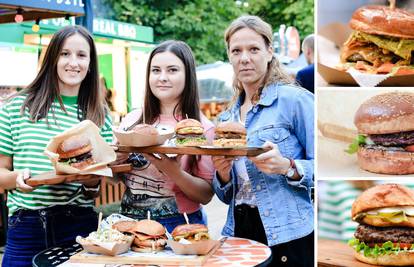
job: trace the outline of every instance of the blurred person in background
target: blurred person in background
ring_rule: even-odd
[[[303,51],[307,64],[309,65],[297,72],[296,78],[297,82],[303,87],[307,89],[311,92],[314,93],[314,42],[314,34],[313,34],[306,36],[302,43],[302,53]]]
[[[112,142],[112,124],[107,106],[99,84],[97,55],[93,38],[85,28],[78,26],[67,26],[56,32],[50,42],[39,72],[33,82],[5,103],[0,109],[0,187],[7,190],[7,205],[9,213],[6,247],[1,266],[32,266],[32,258],[42,250],[74,241],[77,235],[86,236],[97,228],[98,217],[94,209],[94,199],[99,193],[100,179],[93,176],[83,182],[39,186],[35,188],[24,183],[30,176],[54,170],[51,162],[43,152],[51,138],[87,119],[95,123],[100,129],[100,134],[108,144]]]
[[[272,251],[272,259],[268,266],[314,266],[313,205],[311,199],[311,189],[314,177],[314,95],[302,88],[295,86],[293,80],[281,70],[279,63],[273,54],[271,26],[260,18],[255,16],[242,16],[233,21],[225,32],[225,38],[229,60],[233,67],[236,98],[231,107],[219,116],[219,121],[234,121],[244,124],[247,132],[247,145],[258,147],[262,146],[271,150],[255,157],[235,157],[213,156],[213,161],[216,171],[213,181],[214,190],[221,201],[229,205],[227,220],[222,232],[225,235],[251,239],[268,245]]]
[[[210,156],[190,156],[186,155],[171,158],[166,155],[160,154],[160,159],[153,155],[133,153],[128,155],[119,153],[117,162],[133,163],[133,170],[128,173],[120,174],[119,178],[124,182],[127,188],[122,198],[120,214],[139,220],[146,219],[149,211],[152,219],[157,221],[164,225],[170,233],[178,225],[186,223],[183,213],[187,213],[190,223],[208,224],[201,205],[207,204],[213,196],[211,181],[213,177],[214,169]],[[155,126],[162,125],[174,128],[177,122],[187,117],[201,122],[204,128],[204,133],[207,139],[211,141],[214,134],[214,125],[200,111],[199,99],[194,58],[190,47],[184,42],[171,40],[159,44],[150,54],[147,67],[145,97],[143,110],[145,114],[142,114],[142,109],[132,111],[124,118],[120,125],[121,129],[144,123]]]

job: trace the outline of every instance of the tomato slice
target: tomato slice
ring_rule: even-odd
[[[377,68],[377,73],[387,73],[391,72],[393,67],[394,67],[394,64],[390,63],[385,63],[383,64]]]
[[[403,249],[405,248],[410,249],[412,245],[413,244],[407,243],[399,243],[400,248]],[[378,245],[380,247],[384,244],[382,243],[369,243],[368,246],[372,248],[376,246],[374,245]],[[395,247],[398,243],[393,243]]]
[[[405,147],[405,150],[409,152],[414,152],[414,145],[410,145],[410,146]]]

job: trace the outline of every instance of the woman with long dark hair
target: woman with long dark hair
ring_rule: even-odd
[[[112,130],[111,121],[99,84],[98,70],[96,49],[92,38],[87,30],[79,26],[68,26],[55,33],[48,47],[38,75],[32,83],[0,108],[0,187],[6,189],[8,194],[7,203],[9,214],[7,240],[2,266],[32,266],[32,257],[44,249],[67,242],[73,242],[77,235],[86,235],[96,229],[98,220],[96,212],[93,210],[94,198],[99,190],[99,179],[91,179],[82,183],[73,183],[41,186],[34,188],[26,184],[25,180],[33,175],[53,170],[51,162],[43,153],[50,139],[86,119],[90,120],[100,127],[101,134],[108,143],[112,142]]]
[[[171,232],[175,226],[186,223],[182,213],[186,212],[191,223],[206,223],[203,214],[201,204],[207,204],[213,196],[211,181],[214,170],[210,156],[197,157],[193,156],[185,156],[173,158],[163,155],[159,158],[146,154],[133,154],[129,155],[129,161],[135,163],[134,169],[130,172],[121,176],[127,187],[121,203],[121,214],[138,219],[147,218],[147,212],[150,211],[152,219],[159,221]],[[155,126],[166,125],[174,128],[178,121],[187,118],[195,119],[201,122],[204,127],[206,137],[211,140],[214,134],[213,124],[200,112],[198,91],[194,60],[191,49],[188,45],[180,41],[165,41],[157,46],[150,54],[147,67],[147,75],[143,114],[141,110],[135,110],[128,114],[121,124],[120,128],[126,128],[144,122]]]

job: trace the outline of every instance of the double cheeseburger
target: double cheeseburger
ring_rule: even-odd
[[[180,239],[185,239],[189,241],[197,241],[206,240],[210,239],[208,232],[208,229],[205,225],[201,224],[184,224],[178,226],[174,228],[173,232],[171,234],[174,240],[176,241],[180,241]]]
[[[404,92],[394,92],[377,95],[373,97],[362,104],[357,111],[354,118],[354,122],[362,139],[359,143],[358,154],[358,162],[360,167],[365,170],[376,173],[391,174],[410,174],[414,173],[414,93]]]
[[[246,130],[244,126],[240,123],[234,122],[222,122],[217,125],[215,129],[215,137],[213,143],[214,146],[219,147],[246,147]]]
[[[79,169],[83,169],[87,167],[96,163],[92,156],[92,146],[89,138],[85,135],[73,135],[61,143],[58,147],[56,153],[59,154],[59,162],[68,164],[73,167]]]
[[[390,73],[397,75],[414,74],[414,60],[413,56],[414,46],[414,14],[398,8],[392,9],[385,6],[365,6],[358,9],[354,12],[349,24],[354,31],[344,44],[341,53],[341,61],[345,70],[352,65],[359,70],[370,73],[379,73],[383,74]]]
[[[132,250],[140,252],[151,252],[160,251],[164,249],[167,243],[167,239],[166,232],[165,228],[159,223],[153,220],[141,220],[139,221],[121,221],[116,223],[111,227],[117,230],[124,233],[129,233],[134,235]]]
[[[396,184],[385,184],[373,187],[362,193],[355,201],[352,206],[352,219],[360,224],[357,228],[354,237],[356,237],[348,242],[355,250],[354,254],[357,259],[363,262],[376,265],[411,266],[414,265],[414,195],[413,191],[404,186]]]
[[[176,142],[176,146],[182,147],[191,146],[198,146],[207,144],[207,140],[204,134],[204,129],[201,123],[194,119],[183,119],[176,124],[175,128]]]

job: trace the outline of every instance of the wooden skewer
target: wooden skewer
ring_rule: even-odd
[[[102,214],[103,216],[102,212],[99,213],[98,226],[97,230],[99,233],[100,230],[102,218]]]
[[[151,216],[151,215],[150,211],[147,211],[147,219],[150,220]]]
[[[185,219],[187,225],[188,223],[189,225],[189,220],[187,215],[185,211],[183,214],[183,215]]]
[[[395,9],[396,5],[396,0],[389,0],[390,4],[390,9],[393,10]]]

